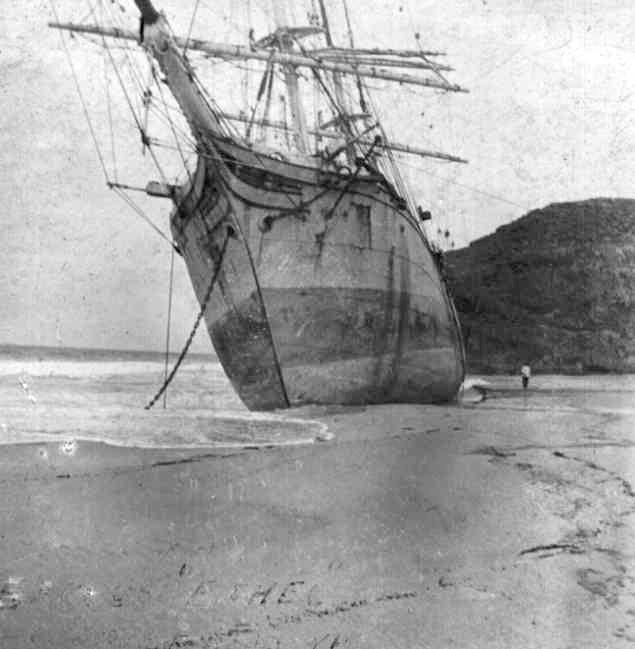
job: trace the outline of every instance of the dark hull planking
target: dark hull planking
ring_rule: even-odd
[[[447,401],[455,396],[464,376],[463,354],[458,326],[451,303],[432,256],[416,225],[380,177],[353,177],[305,167],[267,157],[229,142],[217,142],[211,154],[202,157],[186,198],[172,216],[172,231],[184,256],[199,302],[204,298],[228,228],[232,231],[217,285],[204,316],[216,352],[232,384],[249,409],[264,410],[311,403],[363,404],[393,402],[425,403]]]

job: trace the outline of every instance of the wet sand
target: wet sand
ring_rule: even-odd
[[[211,369],[192,366],[180,376],[165,411],[142,411],[143,395],[151,396],[158,372],[76,376],[8,374],[0,378],[1,422],[5,443],[0,458],[0,646],[4,648],[272,648],[535,648],[626,647],[635,642],[635,409],[633,381],[627,376],[589,384],[537,377],[527,395],[517,389],[516,380],[493,378],[489,399],[477,405],[347,408],[306,408],[274,417],[250,418],[227,393],[200,393]],[[180,448],[151,448],[166,445],[176,429]],[[335,436],[331,441],[318,441],[324,429]],[[103,428],[110,443],[96,440]]]

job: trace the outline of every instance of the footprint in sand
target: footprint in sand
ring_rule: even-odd
[[[16,609],[21,604],[23,597],[21,586],[23,579],[19,577],[10,577],[4,582],[0,582],[0,609]]]

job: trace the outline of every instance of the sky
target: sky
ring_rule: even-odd
[[[447,62],[456,69],[450,79],[470,89],[469,94],[439,93],[399,87],[375,95],[383,123],[395,139],[457,154],[470,160],[468,166],[404,157],[402,169],[417,201],[433,213],[433,228],[449,229],[457,247],[548,203],[604,196],[633,198],[633,160],[635,149],[635,15],[630,0],[403,0],[348,0],[357,46],[414,47],[417,31],[424,46],[447,51]],[[46,26],[54,18],[50,2],[0,0],[0,189],[5,203],[0,215],[5,244],[0,263],[0,343],[161,350],[165,338],[171,248],[107,187],[58,34]],[[78,37],[66,42],[100,142],[109,138],[102,50]],[[239,4],[201,0],[194,34],[215,40],[245,40],[245,14]],[[123,98],[113,104],[111,116],[120,133],[131,133],[115,161],[121,179],[143,185],[157,174],[133,133]],[[182,260],[175,260],[172,347],[180,349],[196,316],[197,306]],[[195,1],[155,0],[164,9],[178,34],[187,32]],[[160,199],[140,199],[142,206],[162,232],[168,232],[169,203]],[[86,2],[54,0],[60,20],[81,20],[88,14]],[[340,0],[328,0],[333,7],[333,32],[337,42],[345,42]],[[116,0],[111,6],[128,9],[120,14],[135,28],[132,2]],[[207,351],[210,344],[204,332],[197,336],[195,350]],[[268,0],[250,0],[252,10],[262,8]],[[303,18],[295,2],[292,19]]]

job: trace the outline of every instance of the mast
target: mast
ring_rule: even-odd
[[[298,75],[295,66],[290,63],[283,66],[293,126],[293,139],[298,150],[303,153],[307,153],[309,148],[306,119],[300,96]],[[272,0],[272,5],[278,38],[278,45],[283,52],[291,52],[293,44],[293,40],[287,32],[288,26],[288,20],[285,6],[281,0]]]
[[[151,25],[158,21],[160,17],[159,11],[158,13],[152,4],[151,0],[135,0],[135,4],[136,4],[141,14],[144,24]]]
[[[221,114],[208,103],[190,64],[179,48],[187,47],[224,60],[261,60],[270,66],[281,65],[284,70],[291,114],[293,139],[298,150],[304,153],[309,152],[309,134],[327,137],[325,125],[319,125],[315,131],[309,132],[301,100],[297,68],[300,66],[332,73],[335,79],[341,81],[341,76],[367,77],[455,92],[468,92],[464,88],[449,82],[438,73],[448,67],[427,60],[426,56],[441,56],[443,52],[426,52],[397,49],[356,49],[351,41],[351,48],[336,47],[333,43],[324,6],[321,0],[323,26],[288,27],[283,0],[271,0],[277,27],[274,33],[246,46],[173,36],[165,17],[154,8],[151,0],[134,0],[142,17],[140,32],[110,27],[55,22],[48,25],[54,28],[139,42],[151,53],[165,76],[166,82],[185,116],[195,138],[200,141],[206,132],[227,135],[226,125]],[[444,153],[419,149],[403,144],[384,147],[389,155],[391,150],[460,162],[465,160]],[[299,53],[293,46],[297,39],[319,33],[325,33],[328,47],[321,49],[301,49]],[[349,123],[355,116],[347,112],[328,123],[341,128],[347,141],[346,132],[350,131]],[[432,71],[432,77],[401,72],[398,67]],[[266,113],[263,125],[278,127]],[[336,97],[340,109],[345,109],[343,97]],[[144,141],[148,138],[140,125]],[[341,89],[341,83],[336,83],[336,88]]]
[[[442,152],[425,149],[402,143],[382,141],[380,144],[371,139],[362,137],[357,140],[359,144],[367,146],[373,145],[378,149],[395,151],[423,157],[433,158],[458,163],[468,163],[465,159]],[[327,139],[341,139],[341,134],[326,129],[326,123],[318,128],[306,130],[308,134]],[[272,120],[265,117],[254,122],[260,126],[288,131],[289,127],[285,122]],[[224,118],[228,120],[247,123],[251,122],[251,118],[245,115],[222,112],[219,114]],[[362,113],[361,117],[366,119],[370,116]]]
[[[382,56],[396,56],[404,58],[418,58],[444,56],[447,54],[442,51],[435,51],[417,50],[382,48],[357,48],[353,49],[337,47],[313,50],[313,54],[333,54],[337,53],[364,54]]]
[[[376,66],[341,63],[336,60],[322,59],[315,53],[309,50],[306,55],[287,52],[272,51],[268,49],[254,49],[236,44],[228,44],[196,39],[169,36],[170,40],[178,47],[184,47],[186,43],[189,51],[196,50],[206,53],[211,56],[228,59],[257,60],[285,65],[286,64],[329,71],[336,71],[341,73],[433,88],[451,92],[468,92],[468,90],[456,84],[451,84],[438,79],[417,76],[385,69]],[[52,22],[48,26],[60,29],[81,33],[93,34],[138,42],[138,32],[116,28],[103,28],[99,26]],[[417,66],[422,69],[429,69],[429,65],[424,64]],[[165,38],[169,38],[167,32]]]
[[[154,7],[151,0],[134,0],[141,14],[141,25],[140,34],[134,34],[134,41],[140,36],[142,46],[152,54],[166,78],[166,82],[185,116],[193,134],[198,139],[203,132],[223,133],[223,128],[219,119],[210,106],[197,85],[189,63],[178,48],[186,45],[188,39],[178,39],[182,42],[178,44],[172,36],[167,20]],[[106,36],[108,31],[93,27],[92,32]]]
[[[350,18],[348,10],[348,6],[346,0],[342,0],[347,28],[350,47],[354,50],[354,41]],[[360,76],[356,74],[356,84],[358,91],[360,107],[365,113],[367,110],[367,106],[362,83]]]
[[[340,129],[345,139],[349,140],[350,130],[350,125],[344,122],[348,115],[349,111],[343,89],[342,76],[340,72],[333,72],[333,79],[337,108],[341,114],[338,116],[340,124]],[[319,0],[320,8],[325,35],[326,45],[331,48],[334,47],[324,0]],[[346,155],[349,165],[352,166],[355,152],[353,146],[347,146],[346,151]]]
[[[333,72],[333,78],[337,103],[343,112],[347,112],[347,107],[343,91],[341,72]],[[326,43],[329,48],[333,48],[334,44],[332,38],[329,22],[324,0],[319,0],[320,8]]]

